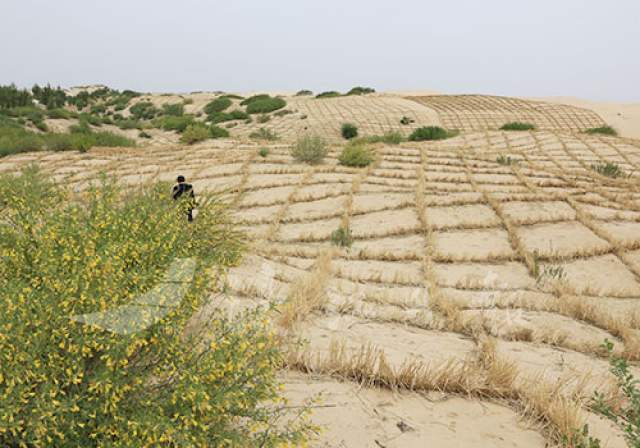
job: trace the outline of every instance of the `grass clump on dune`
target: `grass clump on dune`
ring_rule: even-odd
[[[409,139],[411,141],[419,141],[440,140],[449,138],[458,134],[455,132],[447,130],[438,126],[429,126],[427,127],[423,127],[416,129],[410,134]]]
[[[273,131],[266,128],[261,128],[249,134],[249,137],[253,139],[259,140],[274,141],[279,139],[278,135]]]
[[[305,409],[288,410],[279,393],[278,367],[283,359],[278,340],[261,311],[243,312],[231,319],[218,312],[209,313],[184,331],[195,312],[209,300],[212,268],[221,272],[238,263],[246,242],[233,225],[226,205],[216,197],[199,200],[197,218],[187,230],[183,202],[166,200],[167,184],[158,184],[127,189],[118,187],[115,180],[106,179],[77,196],[33,169],[16,176],[0,176],[0,195],[4,207],[0,225],[0,302],[4,306],[0,318],[0,354],[0,408],[4,417],[0,425],[0,446],[94,447],[101,446],[278,446],[282,443],[302,444],[312,429],[305,418],[297,419],[298,411],[306,415]],[[104,319],[119,325],[82,323],[93,313],[115,312],[127,306],[142,314],[126,322],[116,317]],[[166,301],[177,296],[168,306],[153,306]],[[275,423],[285,419],[290,423],[280,426]]]
[[[179,132],[183,132],[189,125],[194,123],[194,117],[190,115],[185,115],[181,116],[165,116],[154,122],[156,126],[168,131],[173,130]]]
[[[332,232],[330,238],[333,245],[341,247],[349,247],[353,244],[353,239],[352,234],[350,228],[341,226]]]
[[[294,95],[297,96],[311,96],[313,95],[313,91],[304,89],[299,91]]]
[[[532,130],[536,129],[536,126],[530,123],[518,122],[511,122],[503,125],[500,129],[500,130],[511,131],[523,131]]]
[[[187,126],[181,135],[180,140],[182,143],[191,144],[206,140],[206,139],[210,138],[210,132],[207,126],[202,123],[194,123]]]
[[[241,110],[234,110],[230,112],[216,112],[208,115],[207,120],[215,124],[228,121],[239,120],[243,120],[249,118],[249,115],[245,112]]]
[[[607,162],[606,163],[592,164],[591,167],[594,171],[603,176],[614,178],[622,177],[624,176],[624,172],[617,163]]]
[[[341,165],[352,167],[364,167],[370,165],[373,161],[373,156],[370,150],[362,143],[355,143],[349,142],[338,157],[338,160]]]
[[[328,153],[328,147],[326,141],[321,137],[317,135],[306,135],[299,138],[291,150],[291,154],[294,159],[298,161],[314,165],[322,162]]]
[[[585,133],[590,134],[599,134],[611,136],[617,136],[618,132],[612,127],[607,125],[608,126],[604,126],[593,128],[588,129],[584,131]]]

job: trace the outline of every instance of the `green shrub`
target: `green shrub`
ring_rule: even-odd
[[[256,131],[253,131],[249,136],[250,138],[260,140],[274,141],[279,139],[277,138],[279,138],[275,132],[265,128],[261,128]]]
[[[299,138],[291,150],[291,155],[295,160],[312,164],[317,164],[321,163],[328,152],[328,147],[326,141],[321,137],[317,135],[306,135]]]
[[[228,98],[224,97],[220,97],[213,100],[207,104],[204,108],[204,112],[209,115],[226,110],[230,105],[231,107],[232,101]]]
[[[265,114],[260,114],[262,115],[258,116],[257,121],[259,124],[263,124],[268,122],[272,119],[271,118],[269,115]]]
[[[225,138],[229,137],[229,133],[226,129],[218,127],[218,126],[213,125],[209,127],[209,133],[211,137],[211,138],[215,139],[220,138]]]
[[[219,123],[227,121],[247,119],[249,115],[243,111],[239,110],[234,110],[230,112],[216,112],[211,114],[206,118],[213,123]]]
[[[253,102],[271,98],[271,96],[267,94],[258,94],[247,98],[240,102],[240,105],[246,106],[252,103]]]
[[[149,139],[153,137],[145,131],[140,131],[138,135],[139,138]]]
[[[448,131],[440,127],[436,126],[430,126],[426,127],[423,127],[416,129],[410,134],[409,139],[411,141],[439,140],[448,138],[452,135]]]
[[[608,126],[603,126],[595,128],[591,128],[584,131],[585,133],[592,134],[600,134],[612,136],[617,136],[618,134],[616,130],[612,127],[607,125]]]
[[[115,121],[115,125],[119,128],[123,130],[136,129],[141,129],[141,124],[138,120],[134,119],[124,119],[122,120],[117,120]]]
[[[259,150],[259,155],[264,158],[266,158],[268,156],[269,152],[268,148],[264,148],[264,147]]]
[[[79,121],[85,121],[94,126],[98,127],[102,125],[102,119],[98,116],[86,113],[83,113],[79,114]]]
[[[180,140],[182,143],[191,144],[205,140],[210,138],[210,134],[209,130],[205,124],[199,123],[195,123],[188,125],[182,134]]]
[[[353,242],[352,234],[350,228],[341,226],[331,233],[331,240],[332,244],[337,246],[344,247],[350,247]]]
[[[351,89],[347,94],[348,95],[363,95],[373,93],[375,93],[375,89],[367,87],[363,87],[359,86]]]
[[[379,135],[368,136],[357,139],[358,141],[362,140],[363,142],[370,143],[382,143],[394,145],[397,145],[406,140],[401,133],[394,131],[389,131],[381,136]]]
[[[190,105],[194,103],[194,100],[191,98],[186,98],[184,99],[183,100],[183,105]]]
[[[354,144],[350,143],[345,146],[338,158],[338,160],[341,165],[353,167],[363,167],[367,166],[373,162],[373,156],[365,144],[359,143]]]
[[[221,97],[231,99],[236,99],[243,100],[244,98],[244,97],[239,95],[233,94],[226,94]]]
[[[325,92],[320,93],[314,98],[320,98],[318,99],[325,98],[330,98],[343,96],[338,92],[336,91],[327,91]]]
[[[416,121],[410,117],[404,116],[400,119],[400,124],[404,125],[408,125],[413,123]]]
[[[640,447],[640,379],[635,378],[628,361],[615,355],[613,350],[615,346],[609,340],[605,340],[603,347],[607,352],[609,356],[610,370],[616,379],[618,388],[618,396],[613,399],[617,403],[612,403],[607,400],[604,394],[597,392],[594,395],[592,408],[597,412],[614,422],[623,433],[629,447]]]
[[[611,162],[605,162],[607,163],[592,164],[591,168],[598,173],[603,176],[614,178],[623,177],[625,172],[616,164]]]
[[[0,351],[3,355],[0,374],[0,446],[96,447],[101,446],[139,447],[146,446],[275,446],[289,441],[297,446],[311,428],[299,420],[292,425],[275,426],[275,420],[288,419],[278,392],[277,367],[283,363],[277,340],[260,311],[244,313],[231,320],[214,311],[189,331],[183,331],[193,314],[208,301],[212,267],[223,271],[238,262],[245,243],[232,225],[225,205],[218,199],[200,201],[198,217],[185,232],[184,203],[167,200],[167,185],[143,186],[125,190],[109,179],[86,191],[81,198],[68,199],[72,193],[57,187],[38,171],[30,170],[17,177],[0,176],[0,196],[3,200],[3,214],[12,224],[0,226],[0,303],[4,304],[0,319]],[[96,314],[126,309],[132,319],[128,322],[114,314],[107,323],[82,324]]]
[[[162,111],[164,115],[177,116],[182,116],[184,113],[184,105],[181,103],[177,103],[173,104],[164,104],[162,107]]]
[[[97,104],[99,105],[95,105],[91,106],[90,111],[91,114],[102,114],[106,112],[106,106],[102,104]]]
[[[266,98],[262,98],[254,100],[248,103],[246,107],[247,114],[255,114],[259,113],[263,114],[271,112],[280,109],[284,108],[286,105],[286,101],[281,98],[275,98],[270,97]]]
[[[341,133],[342,137],[348,140],[352,139],[358,136],[358,129],[354,124],[348,123],[344,123],[341,127]]]
[[[297,96],[311,96],[313,95],[313,91],[304,89],[299,91],[294,95]]]
[[[152,119],[161,112],[160,110],[154,106],[151,102],[145,101],[141,101],[132,106],[131,106],[129,110],[133,117],[139,120],[142,119]]]
[[[520,131],[533,130],[537,127],[530,123],[516,122],[505,123],[500,129],[502,130],[509,131]]]
[[[61,108],[55,108],[57,109],[52,109],[47,111],[47,116],[51,119],[69,119],[71,118],[71,114],[68,110]]]
[[[173,130],[179,132],[183,132],[190,124],[194,123],[194,118],[190,115],[185,115],[181,116],[163,116],[159,123],[159,127],[166,131]]]

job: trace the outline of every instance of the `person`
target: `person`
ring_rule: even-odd
[[[177,178],[177,184],[173,187],[172,192],[172,199],[177,200],[184,196],[189,202],[187,210],[187,216],[189,222],[193,221],[193,209],[196,204],[194,191],[192,185],[187,183],[185,177],[180,174]]]

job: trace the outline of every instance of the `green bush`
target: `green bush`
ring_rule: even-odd
[[[252,103],[253,102],[271,98],[271,96],[267,94],[257,94],[259,95],[254,95],[247,98],[240,102],[240,105],[246,106]]]
[[[618,134],[616,130],[612,127],[607,125],[608,126],[603,126],[595,128],[591,128],[584,131],[585,133],[592,134],[599,134],[613,136],[617,136]]]
[[[354,144],[350,143],[345,146],[345,147],[337,159],[341,165],[353,167],[364,167],[370,165],[373,161],[373,156],[365,144],[359,143]]]
[[[311,96],[313,95],[313,91],[304,89],[299,91],[294,95],[297,96]]]
[[[615,355],[613,351],[614,345],[609,340],[605,340],[603,346],[609,354],[610,370],[616,379],[618,388],[618,397],[613,398],[617,403],[612,403],[606,399],[604,394],[597,392],[594,395],[592,408],[597,412],[614,422],[623,433],[629,447],[640,447],[640,379],[635,378],[628,361]]]
[[[222,112],[232,105],[232,101],[228,98],[224,97],[219,97],[206,104],[204,108],[204,112],[208,115],[218,112]]]
[[[379,135],[368,136],[357,139],[367,143],[383,143],[393,145],[397,145],[401,143],[406,140],[401,133],[394,131],[389,131],[381,136]]]
[[[281,98],[276,98],[268,97],[254,100],[248,103],[246,107],[247,114],[255,114],[259,113],[263,114],[271,112],[280,109],[284,108],[286,105],[286,101]]]
[[[184,105],[181,103],[177,103],[173,104],[164,104],[162,107],[162,111],[164,115],[177,116],[182,116],[184,113]]]
[[[159,123],[159,127],[166,131],[173,130],[178,132],[182,132],[191,124],[195,122],[193,116],[187,115],[181,116],[163,116]]]
[[[71,114],[68,110],[61,108],[55,108],[57,109],[52,109],[47,111],[47,114],[48,118],[53,119],[69,119],[71,118]]]
[[[501,165],[509,165],[516,164],[516,160],[512,158],[509,156],[500,155],[496,158],[496,162]]]
[[[144,119],[152,119],[160,114],[160,110],[154,106],[151,102],[145,101],[141,101],[132,106],[131,106],[129,110],[133,117],[139,120]]]
[[[337,246],[344,247],[350,247],[353,242],[352,234],[350,228],[341,226],[331,233],[331,240],[332,244]]]
[[[243,100],[244,98],[244,97],[239,95],[233,94],[226,94],[221,97],[231,99],[236,99]]]
[[[153,137],[145,131],[140,131],[138,135],[139,138],[150,139]]]
[[[367,87],[363,87],[359,86],[351,89],[347,94],[348,95],[363,95],[373,93],[375,93],[375,89]]]
[[[275,132],[270,130],[266,128],[261,128],[249,134],[249,137],[253,139],[261,140],[274,141],[279,139],[277,138],[279,138]]]
[[[230,136],[229,132],[225,129],[218,126],[213,125],[209,127],[209,131],[210,137],[214,139],[221,138],[226,138]]]
[[[348,140],[352,139],[358,136],[358,129],[354,124],[348,123],[344,123],[341,127],[341,133],[342,137]]]
[[[502,130],[509,131],[520,131],[533,130],[537,127],[530,123],[516,122],[505,123],[500,129]]]
[[[97,104],[99,105],[94,105],[90,107],[90,113],[93,114],[102,114],[106,112],[106,106],[102,104]]]
[[[617,164],[610,162],[595,164],[591,165],[591,167],[593,170],[603,176],[614,178],[623,177],[625,173]]]
[[[317,135],[306,135],[299,138],[291,150],[291,155],[295,160],[312,164],[317,164],[321,163],[328,153],[328,147],[326,141],[321,137]]]
[[[264,158],[266,158],[268,156],[269,152],[268,148],[264,148],[264,147],[259,150],[259,155]]]
[[[137,129],[141,129],[142,128],[141,124],[138,120],[134,119],[120,119],[122,120],[117,120],[114,122],[117,127],[123,130]]]
[[[98,116],[86,113],[83,113],[79,114],[79,121],[85,121],[94,126],[98,127],[102,125],[102,119]]]
[[[336,91],[327,91],[325,92],[320,93],[314,98],[320,98],[318,99],[325,98],[330,98],[343,96],[338,92]]]
[[[191,144],[205,140],[210,138],[210,134],[209,130],[205,124],[199,123],[195,123],[188,125],[182,134],[180,140],[182,143]]]
[[[410,117],[404,116],[400,119],[400,124],[404,125],[408,125],[413,123],[416,121]]]
[[[38,171],[30,170],[18,177],[0,176],[0,195],[3,199],[3,219],[10,219],[11,225],[0,225],[0,303],[4,304],[0,319],[0,353],[4,354],[0,368],[0,446],[58,447],[227,446],[274,446],[289,442],[299,444],[311,428],[300,420],[278,427],[275,422],[288,417],[278,393],[277,367],[283,363],[277,340],[260,311],[244,313],[231,320],[214,311],[185,332],[190,317],[208,301],[211,283],[210,268],[224,270],[238,262],[245,242],[232,225],[225,205],[218,199],[200,201],[198,218],[185,229],[184,203],[167,200],[167,184],[120,190],[115,181],[104,181],[70,201],[71,192],[57,187]],[[109,323],[82,324],[82,316],[125,309],[132,318],[127,322],[113,314]]]
[[[236,110],[229,112],[216,112],[208,116],[208,120],[215,124],[215,123],[219,123],[227,121],[237,120],[241,120],[249,118],[248,114],[241,110]]]
[[[449,138],[451,135],[451,133],[444,129],[440,127],[436,126],[429,126],[427,127],[423,127],[416,129],[410,134],[409,139],[411,141],[439,140]]]

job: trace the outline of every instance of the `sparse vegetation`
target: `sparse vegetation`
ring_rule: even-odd
[[[182,116],[184,113],[184,104],[182,103],[177,103],[173,104],[164,104],[162,107],[162,113],[165,115],[178,116]]]
[[[268,148],[264,147],[259,150],[259,155],[264,158],[266,158],[268,156],[269,152]]]
[[[358,138],[357,141],[362,141],[368,143],[383,143],[393,145],[397,145],[401,143],[406,140],[401,133],[394,131],[390,131],[380,136],[380,135],[367,136]]]
[[[427,127],[423,127],[416,129],[410,134],[409,139],[411,141],[420,141],[437,140],[446,139],[451,137],[455,134],[440,127],[436,126],[429,126]]]
[[[256,131],[254,131],[248,136],[253,139],[262,140],[273,141],[278,140],[278,138],[277,134],[273,131],[266,128],[261,128]]]
[[[140,131],[138,135],[139,138],[149,139],[153,137],[145,131]]]
[[[272,119],[271,118],[270,116],[266,114],[263,114],[259,116],[258,117],[256,121],[258,122],[256,123],[263,124],[268,122]]]
[[[352,139],[358,136],[358,129],[354,124],[350,123],[344,123],[341,127],[341,133],[342,137],[348,140]]]
[[[365,144],[359,142],[347,144],[341,153],[338,158],[340,164],[345,166],[356,167],[364,167],[370,165],[373,161],[373,156]]]
[[[148,120],[152,119],[159,115],[161,111],[157,108],[151,102],[147,101],[141,101],[130,107],[129,110],[133,117],[139,120],[143,119]]]
[[[337,229],[331,233],[331,240],[332,244],[341,247],[350,247],[353,242],[351,231],[347,226],[346,228],[341,226]]]
[[[416,121],[410,117],[404,116],[400,119],[400,124],[404,125],[408,125],[413,123]]]
[[[616,163],[608,162],[605,163],[591,164],[591,169],[603,176],[614,178],[623,177],[625,173]]]
[[[296,94],[296,96],[312,96],[313,94],[314,93],[310,90],[303,90],[305,89],[298,91]]]
[[[593,128],[588,129],[584,131],[585,133],[590,134],[599,134],[611,136],[617,136],[618,134],[616,130],[612,127],[607,125],[605,126],[604,126]]]
[[[291,154],[293,158],[299,161],[311,164],[318,164],[322,162],[328,153],[328,149],[326,141],[321,137],[317,135],[304,135],[306,136],[299,137],[295,145],[292,147]]]
[[[500,129],[500,130],[511,131],[523,131],[532,130],[536,129],[536,126],[530,123],[516,122],[511,122],[503,125]]]

